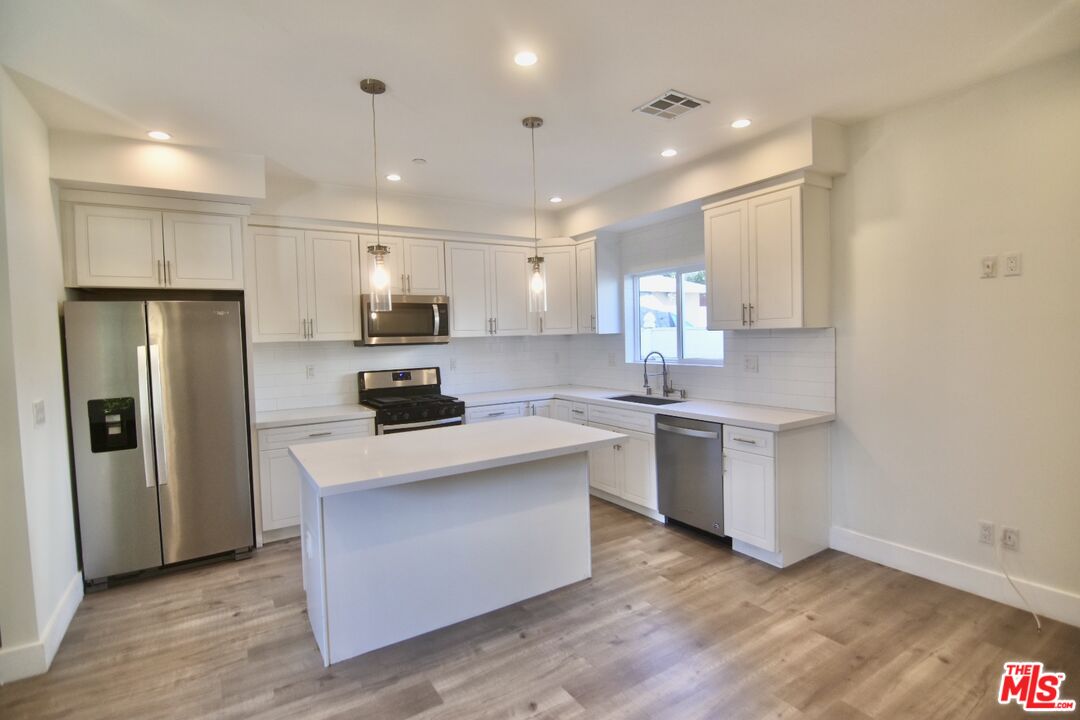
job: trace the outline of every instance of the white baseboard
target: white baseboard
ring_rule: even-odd
[[[81,572],[76,572],[47,622],[39,640],[8,648],[0,648],[0,685],[44,673],[48,670],[84,594],[84,584]]]
[[[660,513],[617,496],[591,486],[589,489],[590,494],[606,501],[650,518],[661,523],[665,522],[665,517]]]
[[[1026,609],[1002,573],[995,569],[989,569],[871,536],[848,529],[834,526],[830,531],[830,547],[911,574],[1021,609]],[[1038,614],[1080,627],[1080,594],[1014,577],[1014,581]]]

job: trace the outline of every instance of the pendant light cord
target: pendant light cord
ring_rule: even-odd
[[[375,200],[377,241],[376,246],[381,248],[380,216],[379,199],[378,166],[377,135],[376,120],[376,108],[375,104],[376,94],[371,94],[372,116],[373,156],[373,173]],[[534,190],[534,206],[535,204],[535,188]]]
[[[534,254],[538,256],[538,233],[537,210],[536,187],[536,165],[535,142],[535,128],[530,128],[532,165],[532,193],[534,226]]]

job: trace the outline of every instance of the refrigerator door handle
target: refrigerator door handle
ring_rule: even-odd
[[[149,384],[146,345],[138,345],[137,350],[138,384],[139,389],[138,400],[138,408],[140,420],[142,447],[146,488],[152,488],[156,485],[155,474],[154,455],[152,445],[153,431],[151,425],[151,417]]]
[[[153,419],[155,443],[157,462],[157,481],[159,485],[167,485],[169,468],[166,448],[167,444],[164,416],[164,401],[160,363],[160,350],[158,345],[151,344],[149,350],[149,357],[150,379],[153,408]]]

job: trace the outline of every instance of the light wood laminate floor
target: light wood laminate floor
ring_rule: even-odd
[[[831,718],[973,718],[1022,716],[1017,707],[1000,708],[994,699],[1003,661],[1034,658],[1068,674],[1064,696],[1080,699],[1080,629],[1047,620],[1040,635],[1026,613],[830,550],[781,572],[697,536],[664,527],[603,502],[593,500],[594,577],[589,581],[324,669],[305,616],[297,541],[268,545],[252,559],[194,568],[86,596],[48,674],[0,688],[0,718],[367,718],[385,720],[444,718]]]

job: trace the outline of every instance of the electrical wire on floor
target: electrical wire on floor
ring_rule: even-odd
[[[1024,595],[1011,577],[1005,566],[1004,559],[1001,553],[1000,543],[994,542],[995,553],[999,567],[1007,580],[1022,602],[1027,611],[1031,613],[1034,618],[1037,629],[1037,632],[1041,633],[1042,627],[1040,617],[1034,610]]]

